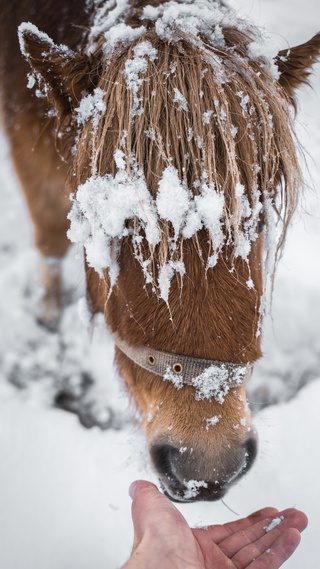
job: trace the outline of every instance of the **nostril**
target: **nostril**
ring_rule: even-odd
[[[176,448],[171,445],[166,444],[162,445],[155,445],[150,449],[150,453],[153,464],[158,473],[170,477],[172,476],[172,463],[174,456],[176,456],[178,452]]]
[[[257,455],[258,449],[257,439],[252,437],[251,436],[243,445],[243,446],[245,453],[245,461],[244,466],[243,473],[248,471],[250,469],[254,462]]]

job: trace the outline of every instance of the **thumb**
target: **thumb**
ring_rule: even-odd
[[[155,485],[149,482],[140,480],[132,483],[129,489],[129,493],[132,499],[132,516],[134,527],[134,550],[141,542],[147,530],[150,535],[155,535],[159,538],[167,536],[175,530],[177,524],[187,525],[183,517],[174,505],[170,501],[170,500],[161,493]]]

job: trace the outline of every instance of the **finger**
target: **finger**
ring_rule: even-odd
[[[257,559],[268,550],[272,548],[281,535],[292,529],[299,533],[304,530],[307,524],[307,518],[303,513],[296,510],[291,510],[282,513],[286,515],[281,523],[270,531],[265,532],[270,522],[270,519],[246,530],[243,535],[238,534],[218,546],[226,555],[233,560],[237,567],[247,567],[252,560]]]
[[[150,534],[157,535],[162,539],[177,529],[182,526],[188,526],[182,515],[172,503],[158,489],[154,484],[144,481],[137,481],[130,485],[129,493],[132,498],[132,516],[134,527],[134,549],[138,546],[147,530]]]
[[[271,547],[266,549],[259,557],[254,559],[247,565],[239,566],[248,569],[278,569],[293,553],[299,544],[301,539],[300,532],[296,529],[291,528],[280,534]]]
[[[221,525],[217,525],[209,526],[206,530],[212,539],[216,544],[220,544],[224,540],[238,532],[243,531],[262,520],[275,517],[278,515],[278,511],[276,508],[268,507],[257,511],[248,516],[248,517]],[[203,531],[195,529],[194,532]]]

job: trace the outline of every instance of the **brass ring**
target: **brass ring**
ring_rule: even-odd
[[[175,363],[174,363],[172,367],[173,371],[176,375],[181,375],[183,371],[183,365],[181,363],[177,362]]]
[[[149,355],[148,356],[148,361],[149,365],[154,366],[156,362],[155,357],[151,354]]]

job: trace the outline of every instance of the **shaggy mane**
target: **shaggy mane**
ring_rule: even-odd
[[[225,47],[213,47],[203,38],[192,42],[181,34],[179,41],[171,42],[159,37],[149,21],[149,29],[128,46],[119,46],[111,53],[106,53],[103,38],[98,41],[94,55],[99,76],[97,87],[103,91],[106,112],[85,122],[79,133],[78,147],[69,178],[69,183],[73,191],[91,176],[115,175],[117,170],[114,156],[116,149],[124,153],[126,172],[130,175],[137,167],[143,171],[147,187],[155,199],[164,170],[170,166],[178,172],[180,180],[194,195],[198,195],[201,182],[214,185],[217,192],[224,195],[224,251],[231,248],[235,256],[245,257],[240,248],[245,232],[253,243],[257,237],[259,224],[264,223],[267,227],[267,252],[273,255],[272,268],[284,242],[288,225],[296,207],[298,189],[301,179],[292,124],[292,108],[285,93],[262,58],[251,59],[248,54],[249,45],[257,39],[251,27],[246,33],[232,28],[222,28]],[[155,250],[142,243],[139,254],[145,259],[148,255],[157,259],[161,266],[170,261],[183,260],[183,236],[172,246],[173,229],[171,223],[161,219],[162,240]],[[137,95],[128,86],[125,71],[126,61],[135,59],[135,49],[144,42],[149,42],[158,53],[155,60],[148,59],[148,71],[138,77],[142,79],[138,93],[142,112],[137,112]],[[240,184],[243,188],[252,212],[261,210],[256,217],[252,216],[251,227],[246,229],[241,209],[243,203],[237,192]],[[220,256],[222,250],[210,236],[210,255]],[[276,214],[277,237],[268,239],[268,232]],[[202,255],[196,234],[193,239],[197,254]],[[160,265],[155,264],[152,269],[155,283]],[[178,92],[184,102],[183,107],[175,97]]]

